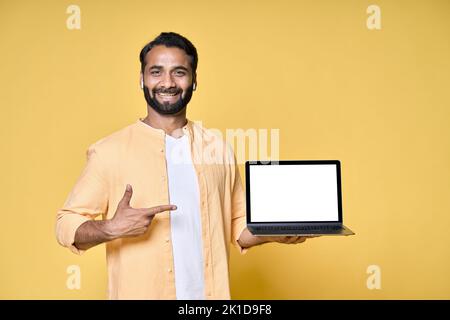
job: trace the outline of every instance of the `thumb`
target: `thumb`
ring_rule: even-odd
[[[132,186],[129,184],[127,184],[126,187],[126,189],[122,199],[121,200],[119,204],[119,206],[125,206],[129,207],[130,205],[130,201],[133,193]]]

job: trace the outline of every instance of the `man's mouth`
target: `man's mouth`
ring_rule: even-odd
[[[179,94],[179,92],[171,93],[164,93],[158,92],[157,94],[160,98],[161,99],[165,101],[169,101],[175,99]]]

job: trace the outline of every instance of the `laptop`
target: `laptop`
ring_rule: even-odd
[[[281,160],[279,161],[247,161],[245,165],[246,189],[247,227],[252,234],[260,236],[316,236],[323,235],[346,236],[355,234],[343,224],[341,177],[341,165],[339,160]]]

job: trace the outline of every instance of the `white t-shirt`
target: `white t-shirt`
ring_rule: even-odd
[[[168,177],[169,203],[177,206],[177,210],[171,211],[171,233],[174,261],[176,293],[177,299],[194,300],[204,299],[204,282],[202,232],[199,199],[199,190],[197,178],[191,155],[189,140],[186,134],[179,138],[175,138],[166,134],[166,158]]]

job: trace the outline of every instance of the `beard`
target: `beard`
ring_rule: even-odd
[[[187,105],[192,97],[193,89],[193,84],[184,91],[178,88],[170,90],[164,90],[153,88],[151,96],[149,90],[145,84],[143,89],[144,93],[144,96],[147,102],[147,104],[151,106],[154,110],[160,114],[167,115],[171,115],[176,114],[183,110]],[[156,94],[160,92],[163,93],[180,93],[180,97],[175,103],[171,103],[167,102],[161,103],[156,99]],[[184,97],[182,96],[185,92]]]

